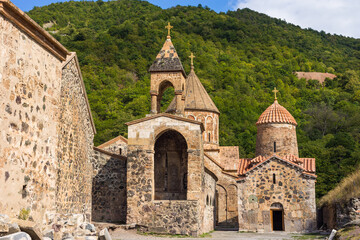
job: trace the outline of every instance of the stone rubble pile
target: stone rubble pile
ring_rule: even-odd
[[[6,215],[0,214],[0,240],[99,240],[112,240],[107,228],[102,229],[98,234],[94,225],[86,221],[86,216],[81,214],[66,214],[62,215],[56,214],[47,214],[44,226],[41,230],[35,222],[11,218]]]

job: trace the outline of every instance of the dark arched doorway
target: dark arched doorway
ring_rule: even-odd
[[[187,170],[188,161],[187,144],[185,139],[179,132],[172,130],[170,130],[163,133],[156,141],[155,146],[154,167],[155,175],[154,173],[155,183],[155,200],[186,200],[187,194],[187,176],[188,168]]]
[[[284,214],[283,205],[280,203],[273,203],[270,208],[271,219],[272,225],[272,230],[275,231],[283,231],[285,230],[284,221]]]

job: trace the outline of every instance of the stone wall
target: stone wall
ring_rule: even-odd
[[[274,155],[274,142],[276,142],[276,155],[281,156],[291,154],[298,157],[298,149],[296,133],[296,126],[289,124],[285,124],[275,123],[273,124],[261,124],[257,126],[256,152],[256,156],[262,155],[263,156],[270,156]]]
[[[72,56],[68,62],[63,68],[61,82],[61,94],[58,106],[59,108],[59,123],[57,127],[58,148],[57,155],[58,161],[57,188],[56,195],[57,213],[81,213],[86,214],[87,218],[90,219],[91,213],[91,198],[92,170],[91,159],[93,151],[93,140],[94,134],[86,100],[79,69],[76,61],[76,57]]]
[[[57,135],[59,112],[61,81],[61,62],[8,20],[0,14],[0,137],[0,212],[16,218],[23,209],[29,209],[31,218],[38,223],[42,223],[42,219],[46,211],[55,211],[55,197],[58,166],[57,155],[58,140]]]
[[[321,215],[318,217],[320,220],[318,226],[324,229],[338,229],[343,227],[346,223],[357,220],[360,220],[360,198],[352,198],[346,202],[339,202],[325,205],[321,208],[319,214]]]
[[[241,230],[262,231],[268,232],[272,231],[271,214],[270,208],[272,204],[280,203],[283,207],[284,217],[284,230],[288,232],[304,232],[316,229],[315,183],[315,179],[306,178],[299,169],[276,158],[272,158],[247,174],[246,179],[238,183],[239,193],[239,226]],[[275,184],[272,180],[275,173]]]
[[[180,234],[194,236],[198,236],[200,233],[200,223],[201,225],[200,216],[201,216],[199,203],[198,201],[168,200],[157,200],[153,202],[153,208],[146,210],[151,212],[152,217],[152,221],[147,224],[148,230],[152,232],[163,233]]]
[[[205,200],[205,204],[203,226],[204,232],[209,232],[213,230],[214,230],[215,224],[215,202],[216,182],[217,178],[210,172],[205,172],[205,195],[206,193]]]
[[[105,222],[126,223],[126,213],[127,209],[126,194],[126,176],[127,172],[126,167],[126,158],[98,149],[99,150],[94,149],[94,153],[92,161],[93,167],[92,201],[92,221]]]
[[[201,122],[204,124],[205,130],[203,133],[203,137],[205,146],[204,147],[205,149],[209,148],[214,147],[214,145],[218,147],[219,141],[219,115],[220,114],[206,111],[193,111],[187,110],[186,109],[185,114],[187,118]]]
[[[154,148],[156,141],[161,134],[169,130],[178,132],[185,138],[187,146],[188,158],[187,191],[186,197],[187,201],[194,200],[198,202],[199,210],[197,215],[200,226],[202,226],[204,203],[204,190],[205,186],[204,179],[204,169],[202,139],[201,135],[202,131],[200,124],[187,119],[178,117],[168,114],[160,114],[128,123],[128,148],[127,171],[127,224],[135,223],[145,226],[150,226],[153,221],[155,208],[154,195],[155,188],[154,185]],[[192,234],[189,230],[191,226],[186,226],[183,224],[179,224],[180,230],[175,233],[182,234]],[[198,234],[202,233],[202,228],[196,233]],[[176,215],[168,216],[174,218]],[[163,217],[168,218],[165,214]]]
[[[217,226],[221,227],[225,227],[238,228],[238,214],[237,195],[238,197],[236,182],[237,177],[230,174],[226,174],[223,169],[219,162],[212,161],[219,157],[219,152],[207,152],[204,159],[206,168],[210,170],[217,178],[216,184],[215,207],[215,222]]]

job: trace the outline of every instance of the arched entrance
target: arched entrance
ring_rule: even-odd
[[[227,224],[227,193],[226,189],[222,186],[220,185],[216,185],[216,226],[223,226]]]
[[[156,141],[155,146],[154,167],[155,175],[154,173],[155,183],[155,200],[186,200],[187,196],[187,176],[188,168],[187,170],[188,161],[187,144],[185,138],[179,133],[173,130],[169,130],[161,134]]]
[[[270,208],[270,212],[272,228],[273,231],[283,231],[285,230],[284,221],[284,214],[283,205],[280,203],[273,203]]]

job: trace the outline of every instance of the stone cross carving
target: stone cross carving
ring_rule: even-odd
[[[275,95],[279,92],[276,88],[276,86],[273,91],[271,92],[273,92],[275,96],[275,100],[277,100],[277,95]]]
[[[167,29],[168,29],[168,37],[170,37],[170,30],[174,27],[170,25],[170,23],[169,21],[167,26],[164,27]]]
[[[194,65],[193,64],[193,60],[195,57],[191,51],[191,55],[188,57],[191,58],[191,67],[192,69]]]

